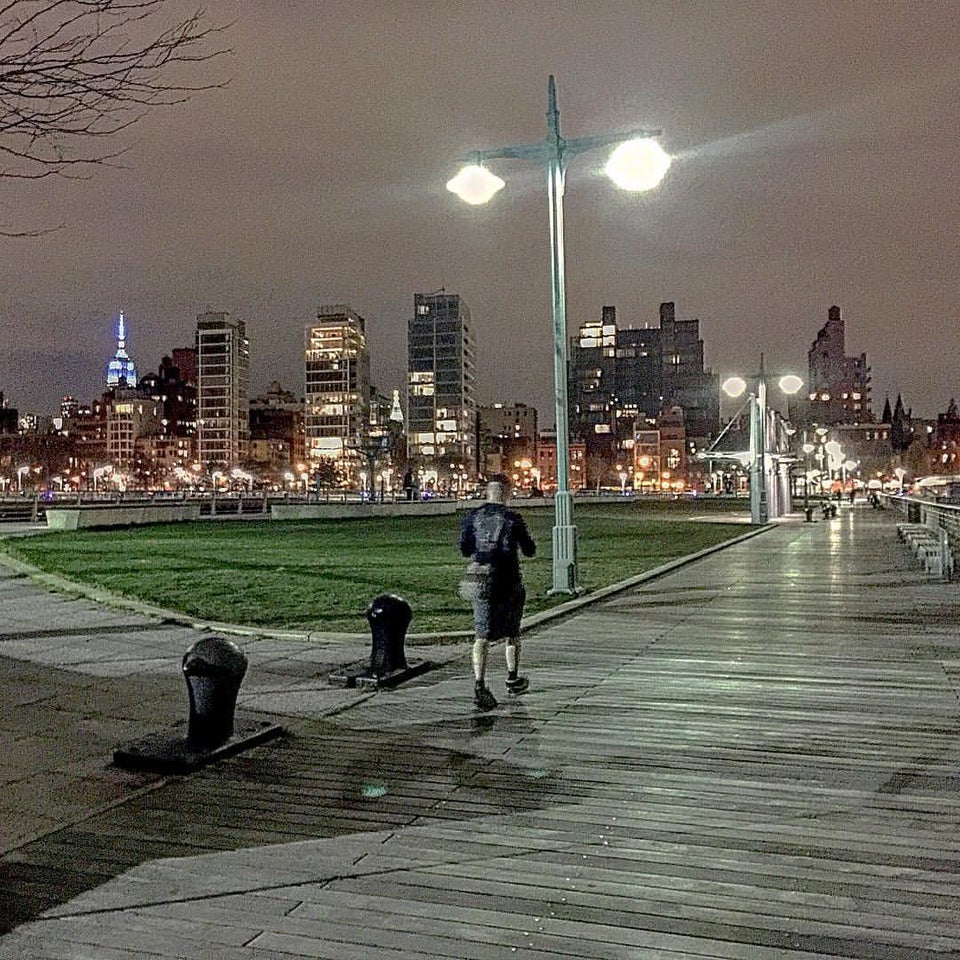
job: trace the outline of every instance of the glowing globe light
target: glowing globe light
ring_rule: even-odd
[[[471,205],[480,205],[486,203],[500,190],[505,186],[505,181],[493,174],[485,168],[479,165],[467,165],[446,184],[446,188]]]
[[[671,158],[662,148],[656,140],[647,138],[630,140],[620,145],[613,151],[605,168],[606,173],[620,189],[632,191],[644,191],[652,189],[660,183],[670,166]]]
[[[790,374],[782,377],[779,382],[779,387],[785,394],[792,395],[797,393],[803,385],[802,379],[795,375]]]
[[[741,396],[746,389],[747,385],[744,379],[738,376],[727,378],[722,385],[723,391],[729,396],[735,398]]]

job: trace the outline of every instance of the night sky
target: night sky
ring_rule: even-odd
[[[768,366],[806,374],[806,352],[834,302],[844,310],[848,353],[866,352],[874,372],[873,410],[900,391],[915,414],[933,416],[960,392],[957,358],[960,245],[960,8],[956,2],[575,2],[349,0],[209,0],[204,7],[215,21],[237,20],[227,38],[234,55],[209,73],[233,78],[227,89],[200,93],[185,105],[153,113],[132,132],[124,169],[100,169],[89,181],[0,182],[0,225],[9,230],[64,225],[39,239],[0,239],[0,388],[21,411],[54,412],[63,393],[88,401],[98,395],[119,309],[127,314],[130,352],[143,374],[173,347],[192,344],[195,316],[210,307],[246,319],[252,354],[252,394],[274,379],[301,395],[303,327],[323,304],[348,303],[367,319],[375,382],[384,392],[401,385],[413,292],[460,292],[472,310],[478,346],[479,399],[535,403],[545,424],[553,421],[546,192],[539,167],[510,160],[490,164],[508,185],[488,207],[468,208],[443,188],[467,150],[538,141],[545,135],[546,79],[556,75],[563,132],[570,138],[646,125],[663,128],[662,144],[676,159],[661,188],[644,196],[621,193],[600,172],[602,152],[572,160],[566,194],[568,317],[571,331],[612,303],[622,326],[656,325],[660,301],[675,300],[678,318],[700,317],[708,364],[716,373],[755,372],[762,351]]]

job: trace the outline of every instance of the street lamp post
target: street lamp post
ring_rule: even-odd
[[[670,164],[670,158],[654,140],[660,131],[640,130],[567,140],[561,136],[555,81],[551,74],[548,81],[547,137],[539,143],[471,152],[465,159],[471,163],[447,184],[447,188],[472,205],[485,203],[506,184],[482,166],[486,160],[507,158],[538,162],[545,167],[548,197],[552,292],[551,300],[554,359],[554,382],[557,447],[557,487],[555,497],[555,524],[553,528],[553,593],[575,593],[578,588],[576,535],[570,477],[567,370],[567,338],[563,220],[563,197],[567,158],[586,151],[619,144],[604,170],[619,187],[638,192],[651,189],[661,181]]]
[[[750,494],[751,523],[768,524],[770,515],[768,498],[766,436],[767,416],[767,372],[764,366],[764,359],[761,353],[759,373],[750,378],[756,381],[755,391],[750,394]],[[742,377],[735,376],[724,381],[722,388],[730,397],[740,397],[748,385]],[[803,381],[792,373],[779,378],[779,389],[786,394],[795,394],[802,385]]]
[[[803,438],[802,451],[804,454],[804,465],[805,469],[804,478],[804,506],[805,522],[812,522],[812,510],[809,504],[809,488],[811,468],[810,465],[810,455],[814,452],[815,446],[807,440],[807,430],[803,430]]]

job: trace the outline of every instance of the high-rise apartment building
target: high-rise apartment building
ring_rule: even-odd
[[[464,473],[473,476],[476,468],[476,374],[474,341],[469,309],[460,296],[441,292],[432,294],[414,294],[414,315],[408,322],[407,433],[409,456],[423,472],[424,481],[445,485],[461,481]]]
[[[872,421],[870,393],[871,376],[865,352],[856,357],[846,356],[844,321],[839,307],[834,305],[829,308],[827,322],[819,331],[808,353],[808,397],[807,422],[825,425]]]
[[[340,304],[320,307],[316,320],[307,325],[305,332],[305,368],[304,419],[306,458],[313,467],[324,459],[335,463],[349,483],[354,483],[362,460],[361,453],[369,428],[370,383],[369,360],[364,319],[347,305]]]
[[[243,321],[231,318],[227,312],[209,312],[198,315],[196,332],[197,370],[197,439],[198,459],[208,469],[237,466],[247,459],[249,442],[249,416],[248,393],[249,369],[249,345]]]

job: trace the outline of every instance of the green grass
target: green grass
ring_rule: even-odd
[[[341,521],[184,523],[117,530],[61,533],[2,541],[2,549],[46,571],[201,618],[265,627],[362,633],[368,630],[363,613],[370,600],[381,592],[397,593],[407,599],[414,611],[413,632],[467,630],[471,624],[469,609],[456,593],[463,562],[457,547],[460,518],[456,516]],[[745,532],[742,524],[702,523],[689,519],[689,511],[652,511],[632,502],[612,505],[577,504],[576,521],[579,531],[579,561],[582,586],[592,591]],[[524,563],[528,614],[553,606],[565,598],[546,596],[551,583],[551,509],[523,511],[538,548],[537,557]]]

